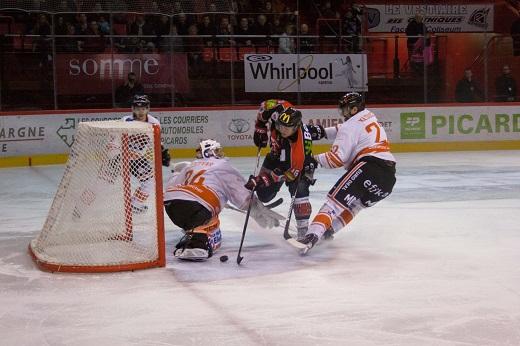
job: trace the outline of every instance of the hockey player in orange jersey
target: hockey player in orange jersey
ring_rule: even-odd
[[[295,194],[294,209],[298,238],[302,238],[306,233],[312,209],[309,200],[309,186],[314,183],[313,175],[316,163],[312,155],[312,140],[318,140],[326,136],[323,126],[306,125],[302,124],[302,115],[300,111],[295,109],[286,101],[269,100],[263,102],[257,117],[254,140],[255,146],[264,147],[270,142],[270,151],[265,158],[258,176],[250,178],[246,186],[250,190],[254,188],[259,199],[263,202],[267,202],[274,198],[284,183],[288,186],[291,195]],[[270,126],[269,137],[267,131],[268,122]]]
[[[246,180],[229,162],[224,156],[220,143],[209,139],[201,141],[196,150],[197,159],[176,172],[170,177],[165,187],[164,200],[165,210],[172,222],[186,232],[185,236],[176,246],[174,256],[180,259],[199,261],[206,260],[221,246],[222,236],[219,224],[219,214],[229,200],[234,205],[239,209],[246,210],[250,202],[249,198],[250,194],[244,187]],[[271,228],[279,225],[280,216],[267,208],[253,196],[251,215],[262,227]]]
[[[154,187],[154,179],[153,165],[150,154],[153,150],[152,138],[145,134],[139,135],[132,135],[128,137],[128,142],[124,148],[121,138],[112,138],[107,145],[106,152],[108,159],[98,172],[98,178],[112,185],[121,174],[123,156],[128,155],[128,167],[130,175],[139,181],[139,186],[133,191],[131,199],[131,206],[133,214],[141,214],[146,212],[148,208],[147,204],[148,198]],[[160,126],[159,120],[150,114],[150,101],[146,95],[135,95],[132,102],[132,114],[121,118],[121,121],[128,122],[138,121],[154,125]],[[92,204],[99,194],[104,193],[104,185],[97,181],[96,183],[84,189],[80,196],[78,204],[74,207],[73,214],[74,219],[80,218],[85,208]],[[162,164],[169,167],[170,161],[170,156],[167,149],[162,147]]]
[[[307,253],[327,231],[336,233],[348,224],[360,210],[371,206],[388,196],[391,192],[396,181],[395,174],[395,157],[391,154],[387,135],[373,112],[365,108],[362,96],[357,93],[348,93],[342,97],[339,103],[339,110],[346,120],[338,127],[325,129],[329,138],[336,137],[330,151],[314,156],[319,165],[324,168],[335,168],[344,167],[347,171],[335,184],[329,192],[325,202],[310,224],[307,234],[301,242],[308,246],[302,250],[302,254]]]

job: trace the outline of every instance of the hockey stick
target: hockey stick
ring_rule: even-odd
[[[236,261],[239,266],[243,259],[243,257],[241,254],[242,249],[249,218],[253,202],[254,193],[256,189],[257,188],[253,188],[250,194],[250,198],[248,208],[246,214],[245,221],[241,237],[241,239]],[[259,166],[261,151],[261,147],[259,147],[257,151],[257,159],[255,168],[253,176],[254,175],[256,175]]]
[[[269,209],[272,209],[282,204],[283,202],[283,198],[279,198],[273,202],[265,205],[264,206]],[[229,204],[226,204],[225,207],[226,208],[246,214],[245,213],[247,212],[234,206]],[[284,221],[285,219],[286,218],[280,215],[283,219]]]

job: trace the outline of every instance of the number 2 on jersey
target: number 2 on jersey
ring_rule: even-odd
[[[372,131],[372,128],[375,128],[376,130],[376,140],[375,138],[376,143],[379,143],[380,141],[380,126],[377,122],[373,122],[371,123],[365,127],[366,131],[369,133],[373,132]]]

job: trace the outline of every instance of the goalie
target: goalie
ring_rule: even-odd
[[[175,257],[183,260],[202,261],[212,256],[217,249],[221,246],[222,238],[219,222],[219,214],[228,201],[240,209],[244,210],[248,208],[249,203],[253,203],[250,216],[262,227],[271,228],[279,225],[280,216],[268,209],[257,199],[249,200],[250,192],[243,187],[246,182],[244,178],[229,162],[224,156],[220,143],[211,139],[207,139],[200,142],[196,150],[196,160],[190,163],[181,163],[176,166],[173,174],[168,180],[165,187],[164,200],[165,211],[173,223],[185,231],[185,235],[176,246],[174,252]]]

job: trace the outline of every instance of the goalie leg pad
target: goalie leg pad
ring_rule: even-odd
[[[219,222],[218,218],[212,218],[209,223],[198,227],[187,233],[176,246],[174,252],[174,256],[182,260],[199,261],[204,261],[211,257],[218,248],[220,248],[222,240],[221,231],[219,227]]]

